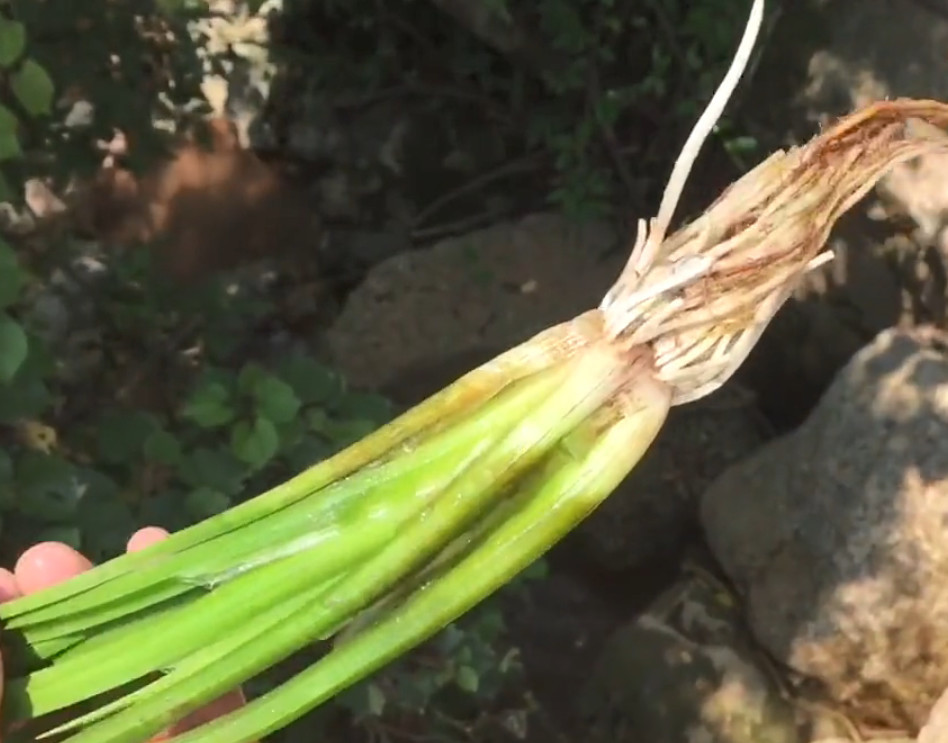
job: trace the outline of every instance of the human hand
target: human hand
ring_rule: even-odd
[[[29,548],[18,560],[13,571],[0,568],[0,602],[31,594],[75,576],[93,567],[89,560],[67,545],[55,542],[44,542]],[[221,697],[202,708],[191,713],[167,730],[152,739],[151,743],[161,743],[239,708],[246,703],[243,693],[238,689]],[[127,543],[127,552],[139,551],[167,537],[169,533],[157,527],[147,527],[135,533]],[[2,697],[2,662],[0,662],[0,697]]]

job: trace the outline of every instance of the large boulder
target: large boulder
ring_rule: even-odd
[[[701,499],[702,524],[713,552],[744,597],[749,624],[757,640],[779,661],[818,683],[831,701],[844,706],[863,726],[917,731],[948,684],[948,446],[948,340],[935,330],[885,331],[851,360],[801,427],[765,446],[718,478]]]
[[[442,363],[444,359],[485,348],[506,349],[542,330],[595,307],[619,274],[627,256],[617,250],[617,235],[603,222],[578,224],[556,214],[536,214],[514,222],[504,223],[385,260],[370,271],[363,283],[350,294],[343,310],[326,337],[333,362],[355,385],[380,388],[410,368]]]

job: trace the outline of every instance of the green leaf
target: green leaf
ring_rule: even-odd
[[[283,454],[283,459],[292,471],[301,471],[333,455],[334,449],[327,444],[324,439],[314,436],[305,436]]]
[[[477,622],[478,634],[484,637],[495,638],[506,630],[502,612],[494,608],[492,609],[486,609],[481,613]]]
[[[520,653],[518,648],[512,648],[507,651],[496,668],[502,674],[506,674],[518,672],[522,671],[522,665],[520,661]]]
[[[227,495],[211,488],[201,487],[192,491],[186,496],[185,505],[188,512],[194,519],[199,521],[226,511],[230,508],[231,502]]]
[[[76,523],[82,535],[83,548],[87,556],[95,563],[104,561],[121,554],[125,551],[128,539],[137,527],[129,506],[122,498],[118,484],[114,480],[102,473],[91,468],[83,468],[77,472],[77,477],[84,490],[76,513]]]
[[[758,148],[758,144],[755,138],[748,136],[739,136],[725,140],[725,146],[728,152],[735,154],[750,154]]]
[[[176,490],[170,490],[148,498],[141,504],[140,511],[138,515],[138,526],[149,525],[159,526],[171,532],[179,531],[189,526],[193,523],[187,516],[186,510],[182,506],[186,497],[186,493]]]
[[[222,384],[218,382],[210,382],[201,385],[195,390],[185,404],[182,415],[202,428],[217,428],[228,424],[235,418],[236,413],[231,403],[231,396],[229,390]]]
[[[290,422],[297,414],[301,406],[301,402],[291,386],[285,382],[273,376],[267,375],[257,380],[253,390],[253,394],[256,400],[256,410],[259,415],[277,424]]]
[[[315,408],[306,412],[305,418],[309,430],[324,437],[338,448],[344,447],[360,440],[377,429],[379,424],[374,420],[341,416],[330,417],[325,411],[319,408]]]
[[[303,354],[293,354],[279,364],[277,368],[278,376],[292,387],[298,398],[306,405],[320,403],[340,397],[345,393],[346,386],[344,380],[339,374]]]
[[[258,469],[262,467],[274,457],[279,448],[279,436],[276,428],[272,422],[266,418],[257,415],[252,424],[242,420],[233,428],[231,438],[231,449],[236,457],[254,469]]]
[[[339,421],[332,421],[329,429],[324,433],[337,448],[343,448],[359,441],[377,429],[376,422],[368,420],[343,420]]]
[[[0,16],[0,67],[9,67],[23,54],[26,43],[26,35],[24,23]]]
[[[116,464],[133,461],[142,454],[146,441],[159,427],[152,415],[139,411],[111,411],[102,416],[97,425],[97,447],[99,458],[105,462]]]
[[[22,514],[47,522],[57,522],[70,521],[75,517],[82,494],[82,489],[76,477],[75,469],[71,464],[59,457],[38,452],[26,452],[17,460],[16,475],[16,506]]]
[[[338,398],[329,406],[335,416],[341,419],[357,419],[374,422],[378,426],[391,420],[394,415],[394,407],[385,397],[370,393],[351,393]]]
[[[19,196],[10,185],[5,173],[0,172],[0,202],[12,202]]]
[[[14,463],[9,453],[0,448],[0,510],[6,510],[14,504],[15,500],[15,476]]]
[[[10,79],[11,88],[18,101],[29,114],[33,116],[46,115],[51,113],[55,89],[52,80],[44,68],[33,59],[26,59]]]
[[[43,339],[31,333],[28,337],[29,348],[27,358],[18,373],[19,377],[32,377],[43,378],[54,374],[58,368],[56,356],[51,351]]]
[[[37,541],[43,542],[50,541],[63,543],[78,551],[82,549],[82,539],[80,529],[75,526],[61,525],[45,527],[37,535]]]
[[[314,408],[306,411],[305,416],[307,426],[311,432],[323,435],[327,438],[331,438],[334,423],[323,408]]]
[[[535,580],[547,577],[549,573],[548,564],[544,559],[540,558],[529,565],[521,572],[520,577],[525,580]]]
[[[436,639],[439,652],[444,655],[452,655],[462,644],[466,638],[465,633],[455,625],[453,624],[445,627]]]
[[[0,383],[5,384],[11,382],[27,357],[29,346],[26,334],[21,326],[7,314],[0,314]]]
[[[471,646],[468,644],[464,644],[459,648],[455,654],[454,661],[462,665],[470,663],[473,657],[473,652]]]
[[[206,487],[230,494],[236,494],[241,490],[248,474],[245,465],[229,451],[225,449],[211,449],[201,446],[181,463],[179,473],[184,481],[193,488]]]
[[[51,396],[48,389],[41,379],[21,374],[9,385],[0,385],[0,423],[11,423],[23,418],[37,418],[41,416],[51,403]]]
[[[256,386],[260,381],[268,376],[266,370],[260,365],[254,362],[249,362],[243,366],[237,378],[237,389],[242,393],[248,395],[252,395]]]
[[[459,688],[469,693],[474,694],[478,691],[480,685],[479,680],[479,676],[474,668],[464,665],[458,668],[455,675],[455,680]]]
[[[364,720],[369,717],[378,717],[384,712],[387,701],[383,690],[375,683],[370,681],[344,690],[336,697],[336,701],[344,706],[356,720]]]
[[[305,437],[309,435],[309,430],[303,415],[298,415],[293,417],[290,421],[277,425],[280,441],[280,449],[284,452],[290,448],[300,443]]]
[[[171,433],[163,429],[159,429],[152,432],[144,442],[144,454],[147,460],[170,466],[177,466],[182,462],[183,452],[179,440]]]
[[[21,157],[22,153],[18,135],[18,123],[14,114],[5,106],[0,103],[0,161],[4,161]]]
[[[6,242],[0,239],[0,309],[4,309],[15,303],[19,297],[25,278],[15,252]]]

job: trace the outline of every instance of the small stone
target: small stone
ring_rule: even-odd
[[[638,618],[618,630],[608,641],[579,699],[588,731],[585,740],[594,743],[807,743],[802,737],[799,717],[793,705],[784,697],[747,642],[732,595],[714,581],[697,572],[685,575]]]

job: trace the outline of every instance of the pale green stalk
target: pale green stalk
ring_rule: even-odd
[[[91,635],[90,639],[63,653],[53,665],[8,683],[6,705],[8,714],[19,716],[29,704],[29,713],[35,717],[59,709],[171,666],[243,624],[256,624],[261,613],[300,592],[300,587],[319,586],[370,558],[392,540],[463,471],[475,462],[528,411],[551,397],[565,380],[569,368],[561,365],[512,385],[472,415],[380,469],[395,470],[400,476],[383,477],[362,499],[355,501],[332,525],[309,536],[309,546],[289,552],[289,556],[238,574],[236,578],[173,610],[142,617],[134,614],[126,623]],[[357,488],[360,478],[354,477],[338,485]],[[306,513],[297,517],[305,527]]]
[[[162,565],[169,558],[245,527],[257,525],[261,520],[391,454],[401,454],[400,448],[421,435],[430,434],[447,426],[516,381],[547,368],[570,347],[579,349],[586,342],[579,334],[563,343],[565,324],[541,332],[522,347],[514,348],[466,375],[360,441],[282,484],[225,512],[186,529],[145,550],[116,558],[64,583],[0,606],[0,619],[10,628],[24,625],[30,621],[25,615],[47,618],[74,611],[61,608],[65,599],[81,595],[96,587],[111,583],[121,576],[138,573]]]
[[[559,388],[533,409],[520,411],[516,425],[462,473],[424,515],[410,524],[376,556],[359,565],[327,595],[319,595],[308,607],[291,612],[281,609],[271,622],[258,620],[224,637],[221,641],[186,658],[161,679],[142,690],[132,704],[70,738],[71,743],[136,743],[280,660],[344,620],[350,620],[413,572],[418,570],[474,521],[487,513],[504,489],[535,467],[575,427],[614,396],[629,374],[614,351],[597,347],[563,364],[568,372]]]
[[[622,401],[625,410],[601,410],[587,425],[570,434],[546,464],[530,480],[531,487],[519,497],[516,510],[451,569],[412,594],[405,603],[278,688],[254,700],[245,707],[176,738],[176,743],[251,743],[278,730],[427,639],[498,589],[549,549],[603,501],[641,459],[662,426],[668,411],[668,393],[647,381],[646,390],[630,389],[630,397]],[[99,739],[76,737],[70,743],[99,743]]]

